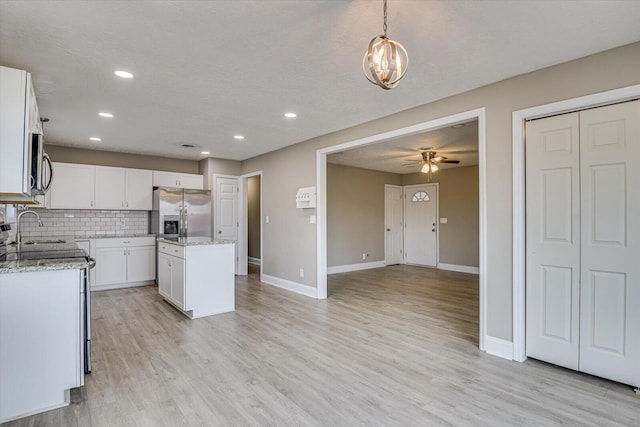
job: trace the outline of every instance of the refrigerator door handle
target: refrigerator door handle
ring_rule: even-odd
[[[188,237],[188,213],[187,208],[185,205],[183,213],[184,221],[184,237]]]

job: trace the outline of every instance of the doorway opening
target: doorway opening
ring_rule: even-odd
[[[368,217],[378,215],[384,218],[384,183],[398,186],[430,184],[438,172],[426,174],[420,172],[426,160],[437,157],[445,160],[457,158],[457,153],[429,154],[425,156],[423,152],[432,151],[428,142],[414,147],[402,147],[402,143],[422,136],[426,138],[432,132],[448,129],[459,130],[460,125],[475,124],[474,136],[476,163],[467,169],[475,173],[476,185],[468,185],[475,193],[477,215],[475,219],[476,240],[475,251],[477,261],[479,304],[478,327],[480,332],[478,342],[480,348],[484,349],[485,328],[486,268],[486,223],[485,134],[484,109],[478,109],[361,139],[317,151],[318,225],[318,299],[327,298],[327,273],[357,270],[359,266],[366,263],[368,257],[379,250],[380,258],[374,258],[366,268],[374,268],[386,265],[384,243],[371,244],[375,248],[350,248],[349,253],[344,253],[342,265],[335,266],[337,259],[333,237],[337,234],[352,233],[368,221]],[[335,219],[350,212],[336,212],[335,204],[328,210],[333,198],[328,192],[335,182],[347,183],[359,179],[367,183],[380,179],[384,181],[379,187],[379,209],[372,209],[371,215],[349,213],[356,217],[343,229],[334,227]],[[367,154],[367,150],[377,147],[386,150],[395,146],[403,150],[395,159],[406,162],[399,166],[413,168],[408,175],[405,168],[399,173],[387,172],[390,179],[370,177],[359,177],[354,169],[367,170],[374,169],[374,162]],[[372,202],[363,197],[370,192],[355,190],[349,195],[343,197],[365,206]],[[384,242],[385,227],[368,232],[361,229],[359,235],[367,237],[378,232],[379,242]],[[435,218],[431,219],[429,231],[437,236],[440,223],[437,213]],[[352,170],[345,169],[350,159],[365,159],[365,166],[356,164]],[[421,260],[415,264],[439,266],[437,249],[433,255],[435,262]],[[340,245],[343,250],[358,239],[343,239],[346,245]],[[472,242],[451,239],[451,242],[459,242],[468,246],[474,246]],[[415,176],[414,180],[403,181],[402,175]],[[404,214],[402,228],[407,225]],[[449,164],[440,165],[444,171]],[[452,192],[454,198],[460,198],[458,194]],[[384,156],[386,161],[393,156]],[[402,264],[407,261],[403,255]]]
[[[239,211],[238,230],[238,242],[237,246],[238,256],[237,275],[244,275],[257,274],[262,280],[265,257],[263,250],[263,230],[261,225],[262,217],[262,199],[263,189],[262,171],[250,172],[239,177],[239,186],[238,207]]]

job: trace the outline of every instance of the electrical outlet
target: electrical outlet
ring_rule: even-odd
[[[365,260],[366,259],[366,255],[368,254],[364,253],[362,255],[362,259]]]
[[[301,278],[304,278],[304,269],[300,268],[300,269],[299,273]]]
[[[268,224],[270,220],[268,215],[266,215],[265,218],[265,223],[266,223]]]

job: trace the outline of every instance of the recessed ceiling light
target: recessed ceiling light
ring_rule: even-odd
[[[288,112],[283,115],[287,118],[296,118],[297,116],[297,114],[293,112]]]
[[[234,135],[234,139],[238,140],[242,140],[246,138],[242,135]]]
[[[211,153],[208,151],[202,151],[201,153],[205,155],[209,155]]]
[[[123,78],[130,79],[134,77],[132,73],[122,70],[117,70],[113,73],[117,76]]]
[[[101,138],[97,137],[90,137],[89,139],[92,141],[97,141],[97,142],[101,141]]]
[[[109,118],[113,118],[114,116],[113,114],[106,112],[99,112],[98,114],[102,117]]]

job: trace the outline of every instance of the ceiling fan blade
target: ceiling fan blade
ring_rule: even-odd
[[[436,162],[440,162],[448,158],[442,156],[438,156],[433,158],[432,157],[432,161]]]
[[[437,163],[443,163],[454,164],[458,164],[461,162],[458,160],[441,160]]]

